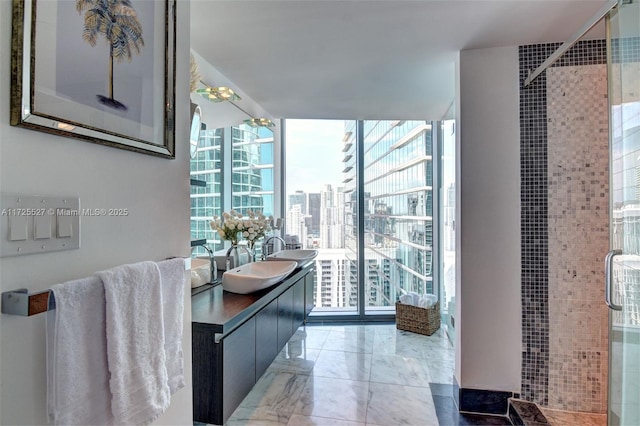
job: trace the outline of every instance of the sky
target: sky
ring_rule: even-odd
[[[323,184],[330,184],[334,186],[340,186],[343,179],[342,171],[344,154],[343,150],[344,120],[294,120],[286,119],[286,151],[287,155],[286,176],[286,194],[293,194],[296,190],[301,190],[307,193],[319,193]]]

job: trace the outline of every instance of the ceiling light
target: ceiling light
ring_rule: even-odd
[[[197,89],[196,92],[205,98],[212,102],[235,101],[239,100],[242,98],[234,92],[231,88],[223,86],[218,87],[208,87],[201,89]]]
[[[266,118],[253,118],[245,120],[244,119],[244,123],[252,127],[275,127],[275,123],[270,119]]]

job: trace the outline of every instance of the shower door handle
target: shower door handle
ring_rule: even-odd
[[[622,250],[618,249],[609,251],[605,258],[605,301],[609,308],[616,311],[622,311],[622,306],[616,304],[612,302],[611,298],[612,282],[612,272],[613,260],[615,256],[622,254]]]

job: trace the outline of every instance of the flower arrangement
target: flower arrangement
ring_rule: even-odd
[[[257,240],[265,236],[267,232],[271,229],[270,224],[273,218],[267,218],[260,212],[254,212],[248,209],[246,217],[235,210],[222,213],[222,217],[214,216],[212,221],[209,222],[211,229],[216,230],[222,239],[230,241],[233,245],[237,245],[242,238],[246,239],[249,248],[252,248]]]

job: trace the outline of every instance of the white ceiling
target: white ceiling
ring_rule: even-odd
[[[567,40],[603,6],[604,0],[544,1],[502,0],[498,1],[364,0],[303,0],[291,1],[269,0],[252,1],[238,0],[191,0],[191,47],[275,118],[392,119],[440,119],[453,100],[455,91],[455,61],[459,50],[562,41]],[[601,26],[594,34],[602,37]]]

